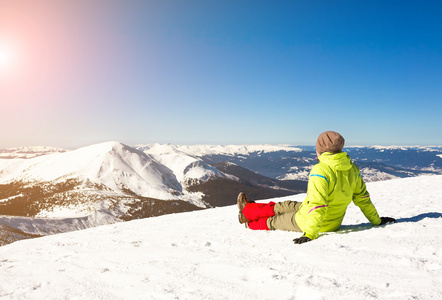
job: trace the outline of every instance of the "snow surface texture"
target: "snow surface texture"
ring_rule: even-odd
[[[442,198],[442,175],[437,175],[369,183],[368,188],[380,215],[395,217],[399,223],[373,228],[356,206],[350,205],[340,232],[321,234],[317,240],[300,245],[293,245],[292,238],[300,237],[299,233],[276,231],[250,231],[237,222],[237,206],[209,209],[196,212],[176,214],[103,226],[95,228],[16,242],[0,248],[0,298],[7,299],[353,299],[442,299],[442,216],[440,205]],[[282,199],[303,201],[305,193]]]

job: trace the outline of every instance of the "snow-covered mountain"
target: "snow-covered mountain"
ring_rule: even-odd
[[[0,160],[1,183],[16,181],[27,183],[38,182],[48,182],[55,183],[73,179],[83,182],[92,182],[98,185],[102,185],[114,191],[121,191],[126,188],[142,196],[146,196],[162,199],[178,199],[174,194],[180,192],[181,188],[173,172],[147,155],[135,149],[117,142],[109,142],[98,144],[68,152],[37,157],[33,159],[21,160]]]
[[[0,159],[9,159],[18,158],[27,159],[49,154],[66,152],[66,150],[62,148],[43,146],[35,146],[31,147],[21,147],[5,149],[0,149]]]
[[[0,298],[9,299],[299,299],[389,299],[393,300],[412,299],[442,299],[442,215],[440,208],[442,189],[442,175],[436,175],[367,183],[368,189],[381,216],[395,217],[398,223],[376,227],[371,226],[357,207],[351,203],[341,228],[338,232],[321,234],[317,240],[296,246],[292,241],[299,233],[276,231],[251,231],[238,223],[236,205],[138,220],[17,242],[0,248],[0,271],[2,275],[0,286]],[[305,193],[277,200],[288,199],[303,201]]]
[[[137,211],[147,203],[153,206],[151,199],[164,200],[173,200],[175,205],[182,206],[185,211],[195,209],[195,205],[187,202],[181,205],[184,197],[192,194],[184,191],[171,170],[143,152],[117,142],[109,142],[90,146],[67,152],[41,156],[30,159],[10,159],[0,160],[0,214],[34,217],[80,217],[88,215],[99,209],[111,211],[116,217],[125,217]],[[200,200],[201,196],[197,195],[195,201]]]
[[[239,179],[234,176],[225,174],[197,158],[196,155],[192,156],[193,152],[189,151],[185,152],[179,149],[183,147],[174,146],[169,144],[153,144],[151,145],[138,146],[137,148],[152,157],[165,166],[172,170],[180,184],[186,187],[199,183],[205,182],[210,179],[215,178],[237,180]]]
[[[197,156],[206,163],[213,164],[224,162],[231,162],[267,177],[283,180],[308,180],[308,175],[312,166],[317,162],[315,147],[311,146],[251,146],[200,146],[179,146],[180,150],[189,154]],[[375,146],[368,147],[358,146],[351,146],[343,148],[351,157],[354,162],[360,167],[362,176],[366,182],[400,178],[411,177],[428,174],[442,174],[442,147],[433,146],[427,147],[412,146],[408,147],[390,146],[391,147]]]
[[[246,190],[253,195],[272,196],[282,196],[301,192],[305,190],[305,183],[292,183],[283,189],[276,186],[253,184],[246,179],[219,170],[215,167],[170,145],[153,145],[135,148],[116,142],[107,142],[86,147],[71,151],[40,156],[28,159],[0,159],[0,215],[15,215],[31,217],[84,217],[98,210],[107,210],[117,218],[124,220],[182,211],[186,211],[213,206],[221,206],[233,203],[238,190]]]
[[[184,211],[207,206],[201,199],[203,194],[185,191],[173,172],[148,154],[118,142],[109,142],[94,145],[67,152],[41,156],[30,159],[0,159],[0,214],[42,217],[80,217],[90,214],[99,209],[111,210],[118,217],[128,217],[127,215],[136,212],[146,205],[154,207],[153,200],[168,200],[173,205],[183,207]],[[169,211],[163,207],[156,210]],[[175,207],[168,212],[176,211]]]

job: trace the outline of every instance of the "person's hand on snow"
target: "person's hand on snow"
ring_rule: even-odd
[[[311,241],[311,239],[309,237],[303,236],[302,237],[294,239],[293,242],[296,244],[300,244]]]
[[[396,219],[389,217],[381,217],[381,223],[378,225],[383,225],[389,223],[396,223]]]

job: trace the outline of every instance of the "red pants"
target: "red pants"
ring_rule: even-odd
[[[247,227],[254,230],[269,230],[267,223],[267,218],[275,216],[274,207],[276,202],[270,202],[268,203],[249,203],[243,208],[242,212],[246,218],[249,222]]]

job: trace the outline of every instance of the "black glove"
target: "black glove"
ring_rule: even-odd
[[[309,237],[303,236],[302,237],[294,239],[293,242],[296,244],[300,244],[311,241],[311,239]]]
[[[389,217],[381,217],[381,223],[378,225],[383,225],[389,223],[396,223],[396,219]]]

